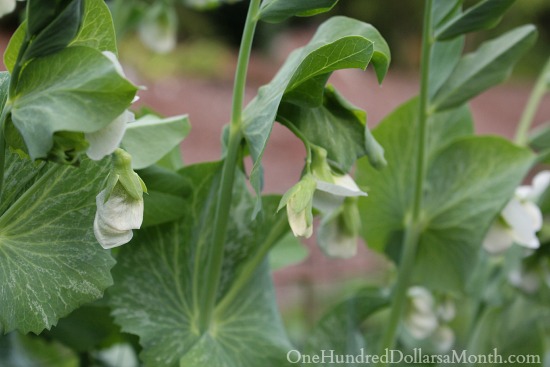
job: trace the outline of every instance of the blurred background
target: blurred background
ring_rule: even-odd
[[[119,38],[119,56],[127,74],[135,83],[147,87],[139,93],[141,99],[135,107],[146,106],[163,115],[189,114],[193,131],[182,145],[182,154],[187,164],[220,158],[220,133],[230,114],[233,76],[241,34],[248,5],[247,1],[213,7],[210,0],[159,1],[124,0],[111,2]],[[260,24],[249,69],[247,100],[252,99],[260,86],[269,82],[292,50],[307,43],[312,36],[318,24],[330,16],[343,15],[354,17],[374,25],[389,43],[393,59],[387,79],[379,86],[372,71],[346,70],[334,74],[330,81],[353,103],[367,111],[369,128],[375,127],[382,118],[400,104],[417,94],[423,3],[419,0],[341,0],[332,12],[311,18],[296,18],[278,25]],[[274,272],[280,306],[291,337],[298,344],[316,319],[336,302],[365,282],[384,284],[391,282],[393,274],[391,267],[381,255],[375,254],[361,246],[358,256],[347,261],[327,259],[315,245],[314,239],[301,246],[293,238],[289,238],[271,258],[276,267],[293,264]],[[515,3],[497,28],[468,36],[466,50],[473,50],[482,42],[522,24],[533,23],[539,28],[538,43],[521,61],[508,82],[476,98],[472,104],[477,133],[512,137],[536,76],[550,54],[550,0],[522,0]],[[302,144],[281,126],[276,125],[264,159],[267,193],[284,193],[299,179],[305,155]],[[4,50],[11,35],[19,24],[24,6],[21,1],[16,12],[0,20],[0,47]],[[146,36],[152,32],[145,23],[151,16],[163,23],[166,39],[164,43],[151,42]],[[550,99],[546,98],[541,105],[536,122],[550,121]],[[476,2],[465,0],[465,7]]]

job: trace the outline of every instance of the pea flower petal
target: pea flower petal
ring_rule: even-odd
[[[143,219],[143,213],[144,207],[143,200],[138,200],[134,198],[124,189],[120,183],[117,183],[106,200],[107,190],[102,190],[96,197],[97,210],[94,222],[94,233],[99,243],[106,249],[119,246],[129,242],[132,238],[133,234],[132,229],[140,229]]]
[[[133,113],[127,110],[126,110],[108,125],[97,131],[90,133],[86,133],[85,137],[89,144],[89,147],[86,154],[93,160],[99,160],[112,153],[118,148],[123,138],[128,123],[134,121],[135,117]]]

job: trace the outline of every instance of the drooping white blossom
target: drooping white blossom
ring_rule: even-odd
[[[140,229],[143,219],[144,204],[143,201],[143,193],[146,189],[142,179],[131,169],[131,158],[129,154],[121,149],[117,149],[113,156],[113,164],[114,168],[109,175],[106,187],[96,196],[96,205],[97,209],[94,224],[94,233],[96,238],[103,248],[108,249],[122,245],[130,241],[133,236],[133,229]]]
[[[0,0],[0,17],[4,17],[3,16],[13,12],[15,10],[16,6],[16,0]]]
[[[536,203],[547,188],[550,183],[550,171],[542,171],[534,177],[532,186],[521,186],[516,189],[515,195],[507,204],[490,228],[484,240],[483,245],[486,250],[491,253],[496,254],[504,252],[515,243],[521,246],[531,249],[537,249],[540,245],[538,238],[536,234],[542,227],[542,214]]]
[[[174,13],[164,6],[158,6],[151,9],[149,13],[144,18],[140,24],[138,29],[138,33],[141,40],[148,48],[157,53],[167,53],[173,50],[177,43],[177,18]]]
[[[350,258],[356,255],[357,249],[359,232],[361,227],[359,212],[357,206],[357,200],[352,197],[347,197],[338,209],[334,210],[323,216],[318,231],[317,241],[320,247],[327,256],[337,258]]]
[[[108,348],[98,351],[95,356],[98,360],[102,361],[106,366],[127,367],[139,367],[139,361],[135,352],[131,345],[127,343],[122,343],[113,345]]]
[[[109,124],[103,128],[97,131],[85,134],[85,138],[89,144],[89,147],[86,153],[92,160],[100,160],[106,156],[112,154],[119,146],[124,136],[126,129],[128,123],[135,120],[134,114],[128,110],[126,110],[119,116]]]

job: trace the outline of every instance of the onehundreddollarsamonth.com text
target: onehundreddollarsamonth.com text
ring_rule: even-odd
[[[493,349],[492,353],[486,354],[472,354],[465,350],[453,350],[446,354],[425,354],[421,348],[416,348],[410,353],[405,353],[399,350],[386,349],[384,354],[380,355],[368,354],[362,349],[356,354],[339,354],[334,350],[319,350],[317,354],[303,354],[297,350],[290,350],[287,354],[287,361],[293,364],[316,364],[320,363],[363,364],[376,364],[380,363],[387,364],[410,363],[435,363],[458,364],[471,364],[475,365],[492,364],[503,364],[518,365],[541,364],[541,359],[539,355],[500,355],[497,348]]]

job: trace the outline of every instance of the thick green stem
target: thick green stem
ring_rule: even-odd
[[[548,85],[550,84],[550,60],[549,58],[534,87],[520,121],[515,138],[515,142],[519,145],[526,145],[528,142],[528,133],[533,121],[538,108],[544,95],[548,89]]]
[[[214,232],[209,255],[208,263],[204,270],[208,272],[208,278],[205,287],[205,291],[201,309],[199,313],[199,325],[201,332],[207,331],[211,323],[217,298],[224,257],[224,247],[229,219],[235,175],[242,138],[241,128],[243,104],[245,91],[247,71],[261,0],[251,0],[245,26],[238,59],[233,96],[233,106],[229,137],[228,149],[224,161],[218,199],[213,224]]]
[[[381,353],[388,349],[393,349],[395,345],[397,332],[406,302],[406,296],[415,260],[419,238],[422,228],[422,219],[421,214],[424,185],[426,173],[426,161],[427,123],[429,116],[429,105],[428,90],[430,61],[433,43],[432,28],[432,0],[427,0],[424,12],[424,21],[421,68],[421,79],[419,103],[417,137],[414,194],[411,216],[404,234],[403,248],[397,282],[394,289],[389,322],[382,339]]]
[[[232,303],[239,294],[239,293],[250,280],[264,260],[270,250],[280,238],[283,233],[288,230],[288,222],[286,216],[281,216],[272,228],[265,240],[258,249],[252,258],[248,260],[236,278],[228,292],[220,302],[216,309],[216,315],[223,315],[224,312]]]

